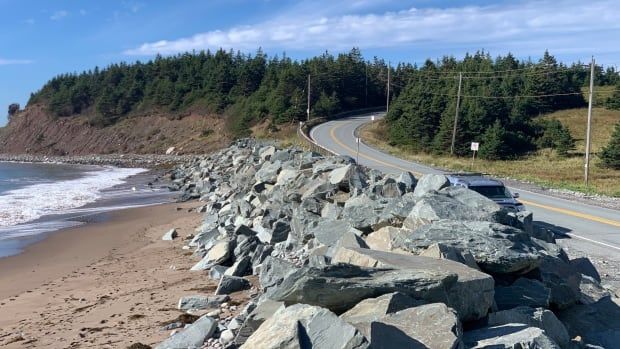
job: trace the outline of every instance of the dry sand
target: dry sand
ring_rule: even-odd
[[[200,222],[200,214],[187,212],[189,208],[196,207],[199,203],[185,203],[130,209],[113,213],[108,221],[62,231],[41,242],[30,247],[23,253],[17,256],[0,259],[0,348],[124,348],[136,342],[152,345],[166,338],[171,332],[161,330],[162,323],[170,322],[182,314],[175,308],[180,296],[194,294],[212,294],[217,285],[202,272],[188,272],[195,260],[187,255],[192,253],[182,250],[183,238],[194,231]],[[174,241],[162,241],[161,236],[174,226],[181,236]],[[234,295],[232,303],[241,303],[245,295]]]

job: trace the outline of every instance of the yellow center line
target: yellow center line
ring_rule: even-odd
[[[412,173],[418,176],[422,176],[423,174],[413,170],[404,168],[393,164],[388,163],[367,155],[361,152],[358,155],[366,159],[380,164],[389,167],[397,169],[403,171]],[[336,137],[335,132],[338,128],[342,127],[345,124],[342,124],[337,126],[330,129],[330,135],[333,141],[340,146],[348,150],[352,155],[358,152],[343,143]]]
[[[618,227],[620,227],[620,222],[591,215],[578,212],[546,205],[544,205],[529,201],[521,199],[518,200],[527,205],[541,208],[560,213],[572,216],[589,220]]]
[[[541,208],[567,215],[584,219],[617,227],[620,227],[620,222],[595,216],[574,211],[540,204],[535,202],[520,199],[518,200],[527,205]],[[407,172],[411,172],[418,176],[422,176],[423,174],[418,172],[385,162],[360,152],[359,156],[382,165]],[[355,154],[357,151],[341,142],[335,135],[336,130],[345,125],[343,123],[330,129],[330,136],[335,143],[348,150],[351,154]]]

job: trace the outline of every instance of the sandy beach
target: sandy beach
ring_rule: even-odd
[[[185,203],[136,208],[113,212],[106,222],[92,224],[55,233],[45,240],[29,247],[21,255],[0,259],[0,346],[6,348],[123,348],[138,342],[151,345],[162,341],[170,332],[161,330],[161,326],[177,318],[181,313],[175,307],[180,295],[212,293],[218,284],[201,272],[191,273],[186,272],[194,262],[182,248],[184,237],[192,233],[200,221],[200,214],[188,212],[199,203]],[[161,236],[172,227],[179,231],[179,238],[174,241],[162,241]]]

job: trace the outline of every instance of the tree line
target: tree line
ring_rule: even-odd
[[[391,77],[391,107],[386,119],[389,127],[389,142],[416,150],[441,154],[449,152],[455,115],[458,73],[464,71],[456,143],[456,155],[467,154],[470,141],[481,141],[480,155],[489,159],[511,158],[541,147],[553,147],[563,155],[575,145],[567,129],[558,122],[537,120],[538,115],[562,109],[580,107],[586,104],[580,90],[589,83],[589,67],[579,61],[569,66],[557,62],[548,52],[539,61],[519,60],[510,54],[494,58],[484,51],[468,54],[461,60],[446,56],[436,61],[428,60],[420,66],[404,62],[388,68],[387,61],[376,57],[370,60],[364,58],[359,49],[355,48],[348,52],[335,55],[326,52],[319,56],[302,60],[293,60],[285,55],[269,57],[260,50],[252,55],[223,50],[188,53],[167,57],[158,56],[148,62],[120,63],[79,73],[64,74],[53,78],[31,96],[28,105],[43,103],[56,118],[88,114],[93,125],[104,127],[126,117],[156,110],[179,115],[192,108],[223,115],[227,118],[230,129],[236,137],[246,135],[252,123],[269,118],[276,124],[306,119],[308,79],[311,75],[311,111],[313,116],[331,116],[339,112],[384,105],[386,100],[388,69]],[[618,85],[620,90],[620,78],[614,69],[595,66],[596,85]],[[608,99],[607,107],[620,109],[620,91]]]
[[[488,53],[478,52],[459,60],[448,56],[437,62],[426,61],[424,65],[409,72],[402,91],[394,101],[386,118],[389,130],[389,141],[394,145],[404,146],[414,151],[441,154],[449,153],[451,149],[458,91],[458,75],[463,72],[460,103],[454,151],[457,155],[470,154],[470,142],[480,142],[480,156],[487,159],[505,159],[514,158],[536,149],[550,147],[556,149],[560,155],[566,155],[574,146],[575,142],[566,127],[556,120],[543,120],[537,116],[559,110],[586,106],[581,89],[589,83],[589,66],[578,62],[568,66],[560,63],[546,51],[538,62],[518,60],[510,54],[493,59]],[[614,85],[620,83],[618,73],[612,67],[604,70],[598,65],[595,70],[596,85]]]
[[[365,61],[358,48],[335,56],[326,52],[319,56],[300,61],[284,56],[267,57],[260,49],[254,56],[220,50],[214,52],[208,51],[165,57],[157,56],[153,61],[113,64],[104,69],[97,68],[77,74],[64,74],[51,79],[38,91],[32,94],[28,104],[44,103],[55,117],[66,117],[84,114],[93,116],[92,120],[99,126],[110,125],[127,116],[156,109],[172,113],[182,112],[191,108],[200,108],[209,112],[227,115],[231,119],[230,124],[237,135],[243,135],[253,122],[271,117],[277,124],[306,118],[307,100],[307,76],[311,75],[311,107],[313,115],[328,116],[344,111],[385,104],[387,65],[384,60],[376,58],[370,61]]]

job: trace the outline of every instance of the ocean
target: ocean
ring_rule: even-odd
[[[48,234],[57,230],[98,220],[103,213],[119,209],[167,202],[171,201],[171,194],[166,188],[147,185],[153,176],[143,169],[61,164],[25,163],[16,163],[0,162],[0,258],[20,253],[28,245],[41,240]]]

